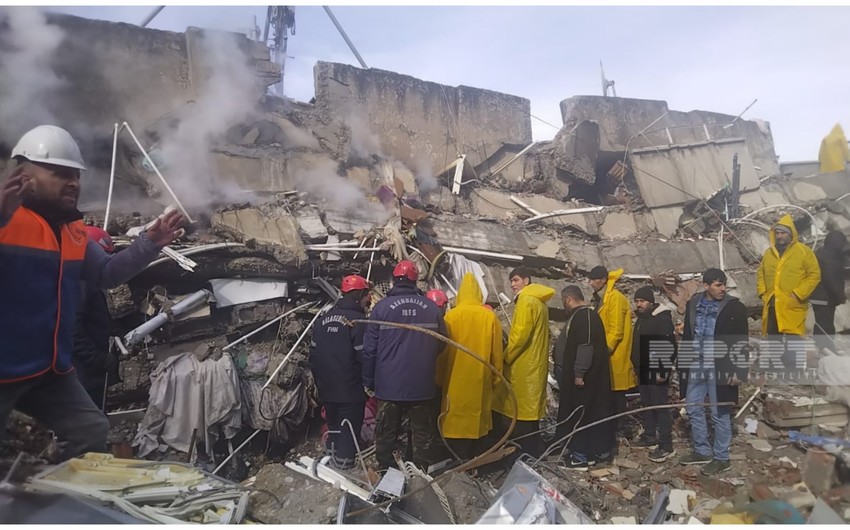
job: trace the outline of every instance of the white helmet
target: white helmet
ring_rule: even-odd
[[[25,133],[20,139],[12,151],[11,158],[21,156],[31,161],[86,170],[78,144],[65,129],[52,125],[40,125]]]

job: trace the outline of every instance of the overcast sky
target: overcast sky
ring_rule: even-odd
[[[788,7],[334,7],[334,12],[368,65],[450,85],[469,85],[530,98],[534,116],[560,127],[559,101],[574,95],[601,95],[599,61],[603,60],[607,77],[616,81],[617,96],[666,100],[673,111],[706,110],[736,115],[758,97],[758,101],[743,117],[769,120],[780,161],[816,159],[821,140],[837,122],[850,129],[850,7],[809,8]],[[307,102],[313,95],[312,67],[318,59],[359,65],[320,6],[296,6],[296,34],[290,38],[285,85],[286,95]],[[266,7],[184,7],[168,6],[148,27],[182,32],[189,26],[245,31],[255,23],[263,29]],[[74,15],[139,24],[152,7],[65,7],[53,9]],[[558,129],[532,118],[534,140],[549,140]]]

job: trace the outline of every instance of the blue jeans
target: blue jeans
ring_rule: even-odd
[[[691,433],[695,452],[703,456],[713,456],[715,460],[729,461],[729,449],[732,439],[731,416],[730,406],[717,406],[717,391],[714,370],[697,370],[691,369],[688,374],[686,398],[686,408],[691,426]],[[713,452],[709,442],[709,435],[705,412],[704,402],[707,395],[711,406],[712,423],[714,428],[714,443]]]

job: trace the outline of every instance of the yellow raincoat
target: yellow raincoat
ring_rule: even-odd
[[[839,172],[844,170],[847,162],[850,162],[850,146],[840,125],[837,124],[827,136],[822,141],[819,152],[819,172],[824,173]]]
[[[441,427],[444,437],[454,439],[480,439],[492,429],[492,415],[493,387],[501,381],[489,368],[469,355],[450,346],[446,349],[441,383],[443,394]],[[467,273],[462,279],[456,299],[456,307],[446,312],[445,321],[450,338],[466,347],[501,371],[503,362],[502,328],[496,314],[483,306],[483,298],[478,282],[472,273]]]
[[[769,235],[771,246],[765,252],[757,273],[757,285],[759,295],[764,305],[762,316],[762,334],[767,335],[769,300],[775,295],[775,306],[778,329],[780,333],[802,335],[806,332],[805,326],[808,309],[808,299],[820,281],[820,268],[814,252],[806,245],[798,241],[798,233],[790,215],[785,214],[778,223],[791,229],[792,240],[780,258],[775,242],[775,234],[772,228]]]
[[[544,417],[546,410],[546,391],[550,337],[548,309],[545,303],[555,295],[554,289],[538,284],[532,283],[523,288],[517,295],[515,310],[504,360],[504,374],[512,386],[518,402],[518,421],[536,421]],[[493,410],[507,417],[513,417],[513,405],[506,387],[502,384],[497,384],[493,406]]]
[[[623,269],[618,269],[610,272],[602,302],[598,310],[605,329],[608,348],[611,355],[609,362],[610,366],[612,391],[622,391],[632,389],[637,385],[637,380],[631,360],[631,353],[633,329],[629,302],[625,296],[613,286],[623,274]]]

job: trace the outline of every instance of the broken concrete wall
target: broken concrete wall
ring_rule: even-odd
[[[623,152],[629,149],[745,137],[754,165],[760,167],[759,176],[773,176],[779,174],[779,167],[773,144],[769,123],[759,120],[736,120],[734,124],[727,128],[722,127],[732,122],[735,116],[703,111],[680,112],[670,110],[665,101],[595,96],[575,96],[562,101],[560,107],[565,128],[572,128],[582,121],[589,120],[598,122],[600,130],[600,151],[613,152]]]
[[[366,70],[343,64],[320,62],[315,66],[316,110],[322,129],[315,133],[332,146],[340,145],[340,139],[350,142],[349,149],[362,156],[380,153],[403,162],[411,168],[425,168],[435,174],[446,165],[446,142],[453,157],[455,144],[477,166],[496,154],[506,145],[527,145],[531,142],[530,103],[527,99],[491,91],[462,86],[450,87],[383,70],[373,69]],[[343,160],[349,158],[346,152],[338,153]]]

